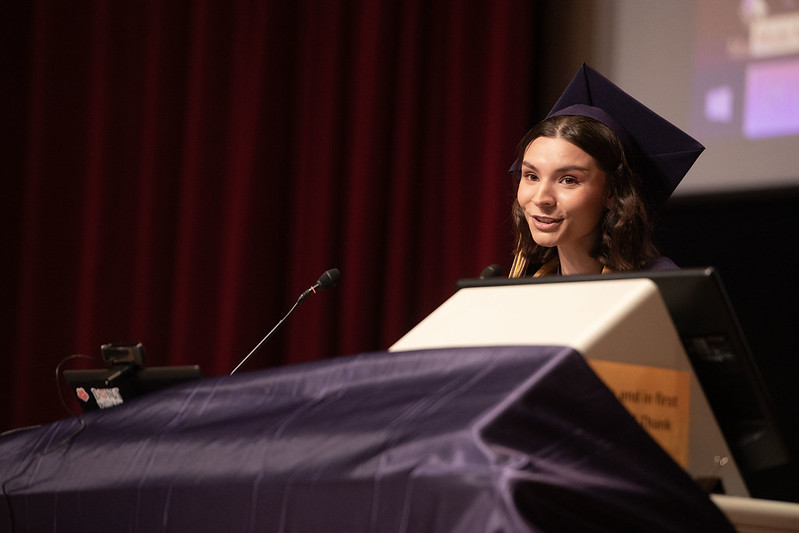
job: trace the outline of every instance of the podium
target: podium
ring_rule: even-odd
[[[751,499],[748,486],[770,468],[789,464],[790,459],[753,363],[719,279],[713,269],[680,272],[576,277],[568,282],[528,280],[481,281],[466,285],[390,348],[393,353],[412,350],[475,346],[567,346],[578,352],[652,438],[707,491],[724,492],[713,499],[743,531],[768,531],[776,525],[787,531],[799,531],[799,504]],[[717,360],[708,366],[727,365],[726,374],[716,375],[703,366],[702,358],[686,352],[686,346],[701,352],[701,356]],[[714,394],[715,406],[708,401],[707,390]],[[666,288],[668,305],[660,292]],[[673,317],[685,331],[678,332]],[[697,366],[704,372],[699,380]]]
[[[649,279],[624,279],[596,282],[468,288],[462,289],[391,347],[389,351],[462,346],[552,345],[572,347],[587,359],[598,374],[638,420],[644,419],[644,426],[657,441],[669,440],[671,445],[665,447],[672,457],[696,479],[719,478],[728,494],[742,496],[749,495],[735,460],[714,417],[656,285]],[[663,404],[654,417],[642,414],[641,407],[656,403],[659,398]],[[629,372],[636,375],[630,380],[624,378]],[[646,421],[659,421],[647,427]]]

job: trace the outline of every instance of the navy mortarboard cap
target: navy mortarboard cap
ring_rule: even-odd
[[[595,70],[583,64],[547,116],[574,115],[590,117],[602,123],[612,130],[623,144],[631,165],[641,176],[646,192],[655,205],[661,204],[669,197],[704,149],[699,142],[633,98]]]

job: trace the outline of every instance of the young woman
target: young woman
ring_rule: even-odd
[[[702,150],[701,145],[630,97],[596,72],[584,66],[548,117],[537,125],[522,139],[513,171],[519,181],[513,212],[517,244],[510,276],[589,274],[647,269],[678,268],[672,261],[659,255],[652,239],[652,203],[665,200]],[[655,143],[639,140],[640,135],[659,136]],[[573,85],[581,91],[588,86],[589,95],[573,94]],[[683,152],[686,147],[691,149],[688,164]],[[630,104],[630,99],[647,113]]]

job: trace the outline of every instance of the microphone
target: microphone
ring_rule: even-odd
[[[497,264],[493,264],[483,269],[478,279],[485,279],[489,278],[498,277],[501,273],[501,266]]]
[[[325,271],[320,277],[316,283],[301,294],[298,300],[298,303],[302,301],[311,294],[315,294],[317,289],[324,290],[336,287],[341,279],[340,271],[335,268]]]
[[[315,294],[317,290],[323,290],[335,287],[340,281],[341,276],[339,270],[335,268],[323,273],[315,284],[303,292],[288,312],[230,373],[232,375],[239,370],[260,347],[282,324],[293,312],[300,303],[310,295]]]

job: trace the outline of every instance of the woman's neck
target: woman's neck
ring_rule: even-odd
[[[560,267],[560,272],[562,275],[589,274],[598,274],[602,273],[603,265],[586,253],[568,253],[558,247],[558,252]]]

